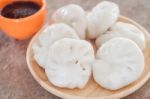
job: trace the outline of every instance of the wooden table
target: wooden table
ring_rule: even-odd
[[[39,85],[33,78],[28,69],[27,66],[25,57],[26,51],[27,46],[30,40],[20,41],[18,41],[8,37],[1,32],[0,35],[0,99],[61,99],[51,94],[46,91],[41,87]],[[150,5],[150,1],[148,0],[111,0],[114,1],[120,5],[121,13],[121,14],[131,18],[136,21],[142,25],[149,31],[150,31]],[[71,3],[75,3],[81,5],[85,10],[89,10],[101,0],[47,0],[49,12],[52,13],[55,9],[67,4]],[[150,99],[150,79],[144,86],[134,93],[129,96],[128,96],[123,99]]]

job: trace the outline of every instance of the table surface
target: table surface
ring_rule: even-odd
[[[0,35],[0,99],[61,99],[51,94],[46,91],[34,80],[27,67],[26,60],[25,58],[27,46],[30,40],[20,41],[7,37],[6,35],[1,32]],[[141,24],[143,26],[149,31],[150,31],[150,11],[149,13],[150,7],[150,0],[110,0],[115,2],[120,5],[121,13],[123,15],[129,17],[134,20]],[[88,11],[89,10],[99,2],[103,0],[47,0],[49,12],[51,13],[56,9],[64,5],[68,4],[73,3],[81,5],[84,9]],[[122,99],[150,99],[150,79],[145,85],[134,93]]]

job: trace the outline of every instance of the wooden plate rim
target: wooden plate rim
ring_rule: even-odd
[[[47,25],[45,25],[33,38],[30,42],[27,49],[26,57],[27,65],[29,69],[29,70],[34,78],[40,85],[41,86],[49,92],[61,98],[68,99],[101,99],[99,98],[103,99],[101,98],[106,99],[110,99],[114,98],[112,99],[116,98],[115,99],[124,97],[134,92],[142,86],[143,86],[146,81],[150,78],[150,71],[141,82],[136,84],[137,85],[133,87],[128,90],[123,91],[109,96],[97,97],[88,97],[76,96],[67,94],[57,90],[55,88],[51,87],[40,79],[39,78],[34,71],[30,63],[29,57],[30,51],[32,44],[36,39],[39,34]],[[118,18],[122,19],[127,20],[135,25],[141,30],[145,33],[146,36],[150,37],[149,34],[146,29],[145,29],[140,25],[134,21],[124,16],[121,16]]]

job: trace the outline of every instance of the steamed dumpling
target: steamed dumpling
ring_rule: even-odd
[[[88,34],[88,38],[89,38],[93,39],[107,31],[107,29],[111,27],[116,21],[117,20],[120,13],[118,5],[112,2],[104,1],[100,3],[95,7],[93,8],[91,12],[88,13],[87,18]]]
[[[93,69],[93,73],[95,81],[103,87],[112,90],[116,90],[121,88],[137,80],[142,73],[144,68],[144,58],[143,54],[141,50],[137,45],[136,43],[129,39],[125,38],[120,38],[116,37],[108,41],[101,46],[98,51],[96,56],[97,60],[94,62]]]
[[[87,26],[86,21],[86,17],[85,12],[79,5],[71,4],[66,6],[65,6],[61,8],[60,8],[57,10],[56,11],[52,16],[52,20],[55,22],[62,22],[69,25],[70,26],[75,30],[81,39],[85,39],[85,31]]]
[[[102,35],[97,38],[96,43],[97,47],[98,47],[107,41],[115,37],[123,37],[128,38],[132,40],[142,49],[144,49],[146,44],[144,43],[146,43],[144,33],[141,31],[135,26],[131,24],[122,22],[118,22],[116,23],[111,27],[109,31]]]
[[[50,82],[56,86],[64,88],[82,88],[85,86],[89,79],[91,74],[91,71],[92,63],[94,59],[94,53],[92,45],[88,42],[83,40],[78,40],[74,39],[64,38],[64,39],[56,41],[50,48],[48,52],[49,52],[48,58],[48,62],[45,70],[47,75]]]
[[[107,31],[105,34],[101,35],[97,38],[95,42],[96,42],[96,44],[97,48],[98,48],[103,44],[113,38],[117,37],[121,37],[121,34],[117,32],[113,31]]]
[[[79,39],[79,38],[74,29],[67,25],[63,23],[57,23],[53,24],[47,27],[43,32],[43,33],[40,34],[39,38],[39,42],[41,45],[42,46],[48,46],[52,45],[55,41],[63,38],[70,38]]]
[[[56,41],[61,39],[64,38],[68,38],[79,39],[79,38],[76,33],[71,27],[67,25],[62,23],[57,23],[59,24],[54,24],[47,27],[45,29],[39,36],[38,39],[38,43],[35,43],[33,46],[34,58],[39,65],[44,68],[46,64],[48,51],[50,46]]]

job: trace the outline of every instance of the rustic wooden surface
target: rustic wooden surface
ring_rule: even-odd
[[[25,58],[26,49],[28,44],[30,40],[20,41],[18,41],[8,37],[1,32],[0,35],[0,99],[61,99],[51,94],[46,91],[41,87],[38,84],[33,78],[28,69],[27,66]],[[143,26],[149,31],[150,31],[150,11],[149,13],[150,7],[150,1],[148,0],[110,0],[120,4],[121,14],[131,18],[139,23]],[[47,0],[49,6],[48,7],[50,13],[54,11],[55,9],[60,7],[66,4],[73,3],[79,4],[80,5],[87,10],[89,10],[96,4],[102,0]],[[150,99],[150,79],[144,86],[134,93],[122,99]]]

